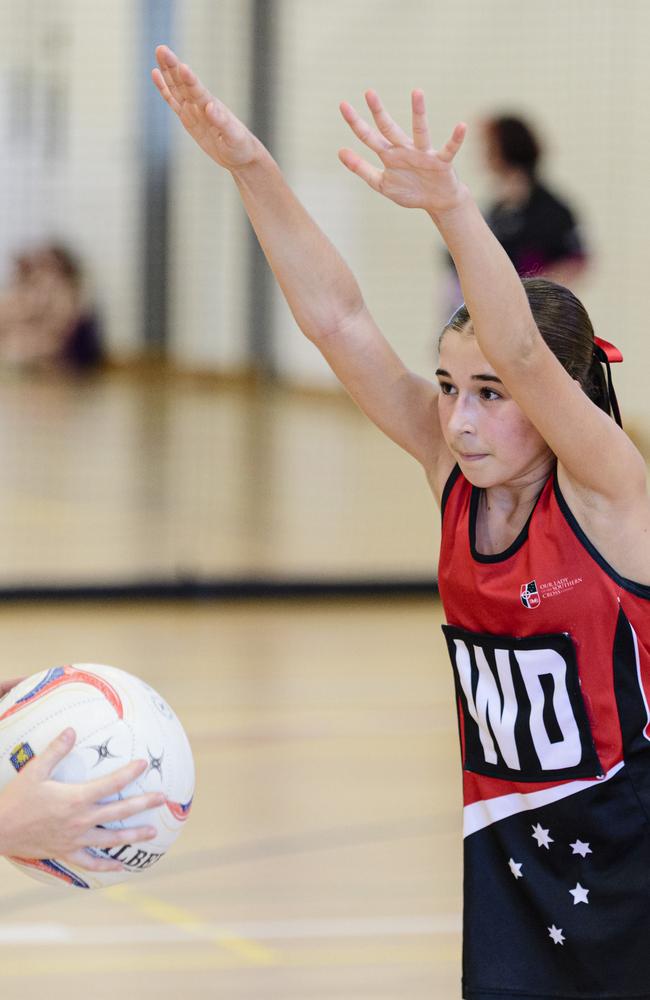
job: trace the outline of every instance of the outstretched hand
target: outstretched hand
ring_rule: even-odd
[[[380,158],[383,169],[374,166],[348,148],[339,150],[339,158],[344,165],[363,179],[373,189],[401,206],[424,209],[434,215],[454,208],[461,202],[464,190],[453,169],[452,163],[463,142],[467,127],[463,122],[456,125],[450,138],[439,151],[431,146],[423,92],[415,90],[412,94],[412,137],[402,130],[385,110],[378,95],[373,91],[367,91],[365,97],[376,126],[372,128],[347,101],[339,105],[342,115],[356,136]]]
[[[207,90],[189,67],[180,61],[168,46],[161,45],[155,50],[158,67],[152,70],[152,79],[165,101],[177,115],[188,132],[205,152],[220,165],[232,171],[242,168],[256,159],[263,148],[258,140],[230,110]]]

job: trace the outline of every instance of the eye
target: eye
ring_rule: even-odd
[[[499,392],[489,387],[485,386],[481,388],[479,395],[481,399],[488,401],[492,401],[499,400],[503,398]]]
[[[440,390],[443,395],[451,395],[456,391],[454,386],[448,382],[439,382]]]

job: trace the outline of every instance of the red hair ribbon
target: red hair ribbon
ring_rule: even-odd
[[[594,336],[594,345],[593,352],[598,361],[604,364],[606,368],[608,393],[611,412],[616,422],[622,427],[622,421],[619,407],[613,385],[610,366],[611,363],[618,363],[623,361],[623,356],[619,349],[609,342]]]
[[[623,362],[623,356],[619,349],[609,342],[599,337],[594,337],[595,352],[599,359],[604,362],[615,363]],[[599,356],[601,351],[604,355],[604,357]]]

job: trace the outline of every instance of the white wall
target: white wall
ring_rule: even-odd
[[[189,138],[178,121],[174,122],[171,182],[172,204],[170,350],[180,364],[194,368],[240,369],[247,364],[247,257],[249,229],[231,178],[203,154]],[[175,31],[179,55],[191,65],[210,89],[246,121],[249,97],[249,0],[193,0],[178,4]]]
[[[638,424],[650,419],[650,398],[645,385],[649,361],[645,292],[650,259],[646,234],[649,216],[650,120],[644,105],[650,84],[650,5],[641,0],[464,0],[328,0],[271,0],[280,38],[277,156],[304,200],[349,261],[381,326],[410,365],[425,372],[432,370],[431,344],[443,311],[439,301],[441,246],[425,218],[383,202],[340,166],[335,152],[350,140],[337,108],[342,97],[361,105],[364,88],[375,86],[398,117],[408,118],[408,91],[417,85],[427,92],[433,136],[444,137],[459,117],[474,123],[485,113],[504,106],[531,115],[549,141],[549,177],[584,214],[596,264],[582,292],[599,333],[619,343],[630,360],[616,374],[628,415]],[[147,67],[137,46],[141,4],[132,0],[0,0],[0,280],[6,273],[9,253],[27,242],[54,234],[67,237],[87,259],[106,313],[110,348],[124,355],[139,349],[141,184],[142,148],[138,107]],[[230,180],[197,151],[180,127],[173,123],[171,320],[173,357],[186,365],[235,370],[246,363],[247,269],[248,230]],[[177,0],[175,37],[180,53],[243,118],[249,117],[250,0]],[[330,377],[314,349],[301,340],[280,298],[274,305],[281,370],[294,380],[329,384]],[[458,168],[480,196],[484,181],[471,134]],[[52,129],[52,94],[60,93],[60,127]]]
[[[138,347],[140,246],[139,239],[140,172],[135,91],[137,23],[130,0],[32,0],[20,5],[4,0],[0,4],[0,215],[2,222],[0,241],[0,275],[5,278],[11,253],[28,245],[52,237],[65,239],[84,259],[105,317],[110,350],[131,353]]]
[[[431,371],[431,340],[440,323],[441,246],[426,219],[383,201],[337,163],[337,148],[355,143],[336,109],[341,98],[363,107],[363,92],[370,86],[378,90],[393,113],[408,123],[410,89],[421,86],[426,92],[433,137],[444,140],[457,119],[475,123],[487,112],[504,107],[530,115],[548,141],[548,177],[583,214],[596,261],[592,273],[580,288],[599,334],[620,344],[630,362],[615,372],[628,415],[638,422],[650,419],[650,395],[645,388],[650,359],[645,290],[649,263],[650,196],[647,183],[650,160],[650,118],[646,109],[649,80],[650,6],[642,0],[545,0],[457,0],[453,5],[437,0],[284,0],[276,5],[281,22],[281,80],[278,104],[283,110],[278,157],[317,218],[336,241],[358,277],[375,317],[406,361],[418,370]],[[277,304],[284,368],[296,378],[327,379],[318,360],[296,348],[294,324],[283,305]],[[486,189],[472,133],[458,163],[459,170],[480,197]]]

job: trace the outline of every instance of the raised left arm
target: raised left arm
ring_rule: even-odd
[[[489,229],[469,193],[454,210],[430,213],[455,261],[465,299],[481,351],[504,383],[509,392],[552,450],[570,483],[577,489],[617,503],[646,495],[646,469],[644,460],[623,430],[586,395],[579,383],[567,372],[543,340],[532,315],[522,283],[505,252]]]
[[[585,395],[578,383],[569,375],[544,342],[531,312],[523,285],[505,251],[485,222],[468,188],[459,181],[453,169],[453,159],[463,143],[466,127],[458,123],[449,141],[438,151],[431,146],[422,92],[412,92],[413,138],[402,131],[385,111],[377,94],[369,90],[365,96],[377,129],[365,122],[348,103],[341,106],[341,112],[357,137],[380,158],[383,169],[375,167],[350,150],[341,150],[340,160],[377,192],[401,205],[425,210],[438,228],[454,260],[479,347],[508,390],[553,451],[569,481],[579,491],[610,501],[635,503],[646,497],[646,468],[643,459],[625,433]]]

